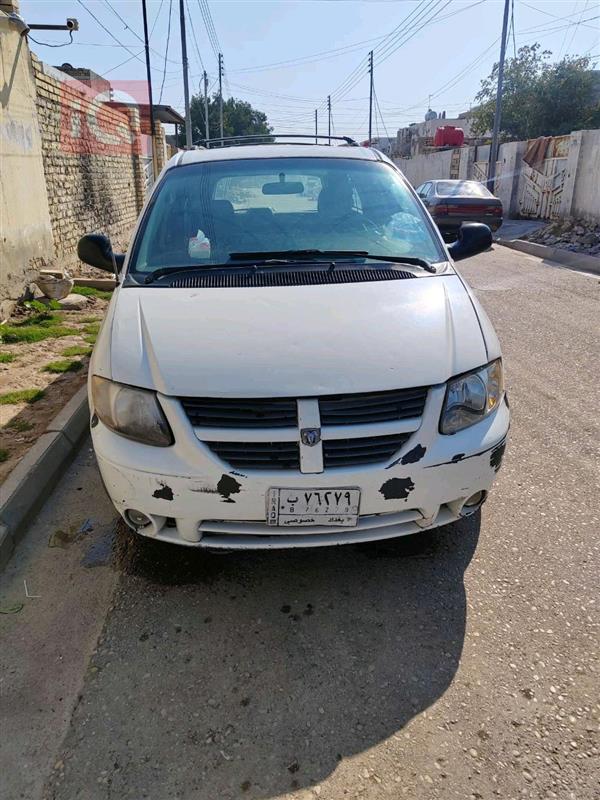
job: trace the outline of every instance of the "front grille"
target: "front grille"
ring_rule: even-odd
[[[186,398],[182,398],[181,402],[191,424],[195,427],[250,428],[264,428],[297,427],[297,407],[295,399],[283,398],[270,399],[266,398],[248,399]]]
[[[323,456],[325,468],[361,465],[388,461],[404,444],[412,433],[404,433],[385,436],[378,436],[344,439],[323,440]]]
[[[321,425],[344,425],[391,421],[422,416],[427,395],[427,387],[415,388],[380,392],[326,396],[319,398]]]
[[[246,469],[281,469],[300,470],[299,446],[297,442],[252,442],[248,443],[232,442],[216,442],[210,441],[205,444],[220,458],[235,468]]]
[[[296,400],[292,398],[221,399],[217,398],[181,398],[181,402],[191,424],[196,427],[249,428],[297,427],[297,413]],[[319,398],[321,425],[347,425],[392,421],[422,416],[427,396],[427,387],[414,388],[388,391],[324,396]]]

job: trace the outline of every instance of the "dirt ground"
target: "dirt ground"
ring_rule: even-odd
[[[80,312],[60,311],[63,325],[74,328],[73,335],[45,339],[37,342],[1,343],[0,353],[14,355],[14,360],[9,363],[0,363],[0,394],[29,389],[42,389],[45,396],[33,403],[23,402],[0,406],[0,450],[5,451],[6,459],[0,463],[0,483],[4,481],[26,452],[39,437],[51,420],[86,381],[89,355],[64,356],[64,350],[74,346],[91,348],[91,342],[85,340],[91,335],[86,332],[86,327],[102,320],[108,303],[101,298],[89,297],[86,309]],[[44,369],[49,363],[66,359],[81,363],[81,369],[59,374],[48,372]],[[26,316],[18,313],[9,323],[21,322]]]

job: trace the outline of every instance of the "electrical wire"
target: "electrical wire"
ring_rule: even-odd
[[[159,104],[161,103],[162,99],[163,92],[166,73],[167,58],[167,54],[169,47],[171,27],[172,7],[173,0],[169,0],[169,13],[168,18],[167,37],[165,49],[164,59],[163,74],[160,92],[159,97]]]
[[[194,26],[193,19],[189,7],[188,0],[185,0],[186,7],[188,19],[189,19],[192,36],[195,47],[197,57],[201,70],[204,71],[204,65],[202,59]]]
[[[59,48],[73,44],[73,31],[69,30],[70,39],[68,42],[60,43],[54,43],[42,42],[35,39],[30,34],[28,30],[26,32],[28,39],[34,42],[39,45],[54,48]]]
[[[128,52],[135,58],[144,64],[143,60],[139,55],[134,53],[130,48],[122,43],[98,18],[84,3],[83,0],[77,0],[79,4],[95,21],[115,42]]]
[[[150,30],[149,36],[149,40],[151,39],[156,25],[164,2],[164,0],[160,0],[160,2],[159,7]]]

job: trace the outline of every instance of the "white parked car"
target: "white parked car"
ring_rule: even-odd
[[[89,384],[92,441],[106,489],[126,523],[140,534],[169,542],[205,548],[269,548],[341,544],[398,537],[449,523],[476,511],[484,501],[500,466],[509,425],[499,343],[489,320],[452,262],[489,248],[492,236],[484,224],[465,225],[459,240],[447,248],[427,212],[397,167],[378,151],[363,147],[273,143],[187,151],[174,156],[163,170],[142,213],[126,256],[113,254],[108,238],[88,235],[79,242],[79,258],[94,266],[117,270],[120,278],[92,355]]]

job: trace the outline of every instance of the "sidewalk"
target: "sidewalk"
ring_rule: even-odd
[[[538,229],[545,226],[550,221],[546,220],[512,219],[506,219],[500,229],[495,233],[494,238],[499,241],[512,241],[516,239],[520,239],[528,235]]]

